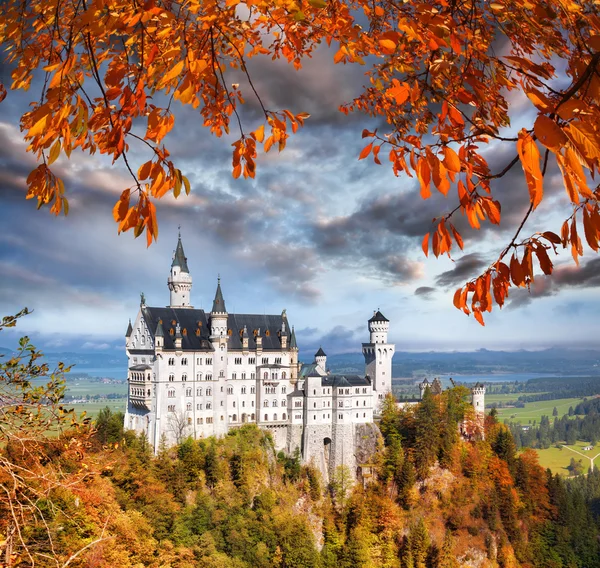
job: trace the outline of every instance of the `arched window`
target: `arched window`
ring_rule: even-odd
[[[285,380],[286,378],[286,372],[284,372],[286,371],[282,372],[282,380]]]
[[[192,411],[192,405],[191,403],[187,403],[186,408],[187,411]]]
[[[175,375],[171,374],[169,376],[169,382],[173,382],[174,380],[174,376]]]
[[[269,406],[269,402],[266,400],[265,400],[263,405],[264,407],[268,407]]]
[[[182,377],[182,381],[187,381],[187,374],[183,374]]]
[[[202,388],[197,388],[197,396],[202,396]]]
[[[168,397],[170,398],[174,398],[175,396],[175,391],[176,390],[172,389],[168,391]]]
[[[284,400],[282,400],[281,403],[281,407],[286,407],[287,405],[286,401]]]
[[[268,372],[264,372],[263,378],[266,380],[268,379]]]
[[[282,420],[283,420],[285,421],[287,417],[286,418],[286,413],[283,413],[282,416]]]
[[[275,421],[277,421],[277,413],[275,413],[273,419]]]
[[[187,388],[186,391],[186,397],[191,397],[192,395],[192,390],[191,388]]]
[[[266,413],[264,416],[264,420],[265,422],[268,421],[268,416]]]
[[[277,407],[277,402],[275,399],[272,404],[273,407]]]

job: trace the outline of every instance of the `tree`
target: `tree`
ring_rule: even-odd
[[[34,563],[35,548],[44,542],[52,542],[57,535],[50,525],[55,514],[54,509],[59,509],[64,490],[80,485],[85,478],[91,477],[93,471],[82,461],[88,445],[88,420],[77,421],[73,411],[62,406],[65,389],[64,373],[70,370],[60,362],[56,371],[50,371],[48,364],[42,362],[43,354],[31,344],[27,336],[19,341],[19,349],[5,360],[0,358],[0,554],[6,567],[22,563]],[[3,317],[0,321],[0,330],[15,326],[19,318],[30,313],[25,309],[14,316]]]
[[[600,233],[599,187],[591,183],[600,165],[600,22],[595,1],[548,3],[541,0],[493,2],[413,2],[312,0],[303,3],[262,0],[191,0],[187,2],[114,0],[6,0],[0,20],[0,41],[12,70],[11,90],[29,90],[39,69],[44,75],[29,110],[20,118],[24,136],[40,164],[28,176],[28,196],[57,214],[69,211],[64,184],[50,168],[61,153],[69,157],[74,149],[105,154],[123,162],[132,179],[112,211],[120,231],[146,232],[148,244],[158,236],[155,201],[168,193],[190,192],[190,183],[172,161],[163,142],[175,123],[173,101],[199,109],[205,126],[218,138],[236,128],[238,137],[233,144],[232,176],[255,177],[257,152],[285,148],[287,140],[309,117],[299,109],[269,110],[252,76],[254,60],[283,59],[298,69],[320,44],[327,43],[334,63],[366,66],[367,86],[356,98],[339,108],[344,113],[360,112],[387,127],[362,131],[368,142],[358,159],[372,158],[377,165],[385,154],[395,174],[417,175],[422,199],[430,198],[432,188],[447,196],[454,186],[455,202],[438,215],[423,241],[423,250],[437,256],[465,246],[455,216],[460,210],[470,227],[478,230],[483,222],[501,224],[501,189],[494,184],[521,164],[530,205],[515,225],[514,236],[486,271],[457,291],[453,304],[483,324],[483,313],[504,304],[510,287],[529,287],[535,277],[534,258],[545,275],[554,271],[549,254],[559,247],[569,248],[576,263],[583,252],[582,233],[590,248],[597,252]],[[565,210],[557,210],[566,220],[559,232],[540,229],[523,238],[522,229],[543,200],[545,176],[559,170],[569,202]],[[261,110],[261,124],[249,128],[241,108],[248,93]],[[512,154],[506,164],[491,168],[485,150],[491,144]],[[149,153],[138,169],[128,158],[133,143]],[[510,129],[510,112],[518,108],[521,130]],[[0,84],[0,100],[6,96],[6,87]],[[134,130],[139,125],[146,128],[142,136]]]

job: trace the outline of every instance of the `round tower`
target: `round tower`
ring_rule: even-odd
[[[177,246],[173,258],[170,274],[168,280],[168,285],[170,292],[170,303],[169,307],[176,308],[191,308],[190,301],[190,297],[192,285],[192,278],[189,272],[187,261],[184,253],[180,234],[179,234]]]
[[[483,414],[485,410],[485,390],[486,392],[485,384],[477,382],[471,390],[472,396],[472,404],[475,411],[479,414],[479,413]]]
[[[427,378],[425,378],[423,382],[419,384],[420,394],[420,398],[423,399],[424,395],[426,389],[430,387],[430,384]]]
[[[374,314],[372,318],[368,321],[368,325],[370,333],[370,343],[374,344],[379,343],[387,344],[387,342],[389,327],[389,320],[382,315],[378,309]]]

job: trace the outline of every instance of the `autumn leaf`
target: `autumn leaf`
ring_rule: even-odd
[[[543,197],[543,178],[540,167],[540,155],[535,142],[524,128],[519,133],[519,138],[517,144],[517,150],[524,171],[530,195],[531,202],[533,206],[533,209],[537,208]]]

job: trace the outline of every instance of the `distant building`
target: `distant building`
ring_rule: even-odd
[[[146,434],[156,453],[162,440],[172,445],[189,436],[196,438],[225,435],[230,429],[248,423],[255,423],[272,434],[276,449],[292,454],[299,448],[304,463],[313,463],[327,478],[340,465],[347,465],[353,473],[361,466],[361,457],[368,454],[361,446],[382,400],[391,390],[394,345],[388,342],[389,321],[377,310],[368,322],[370,341],[362,345],[365,362],[365,376],[331,374],[327,369],[327,355],[319,348],[312,363],[304,366],[298,362],[298,349],[295,333],[284,310],[278,315],[233,314],[227,311],[219,278],[211,312],[193,308],[191,304],[192,277],[189,271],[182,243],[179,236],[168,280],[171,301],[167,307],[148,307],[143,296],[134,324],[130,321],[126,334],[126,350],[128,358],[128,400],[124,427]]]

